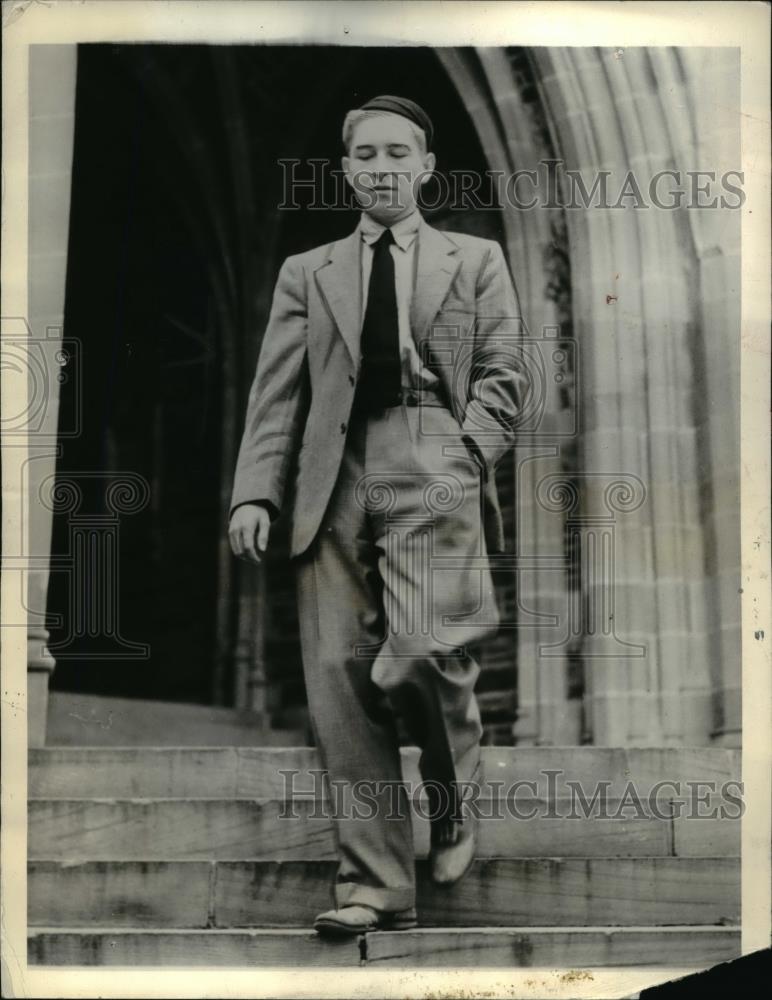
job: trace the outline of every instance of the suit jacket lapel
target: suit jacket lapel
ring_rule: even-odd
[[[416,278],[411,310],[411,325],[416,343],[419,344],[430,333],[429,326],[439,310],[461,262],[457,244],[443,233],[430,226],[422,219],[419,229]]]
[[[347,237],[331,245],[328,259],[316,271],[316,279],[327,306],[346,344],[354,364],[358,365],[361,354],[361,285],[360,232],[358,228]],[[430,226],[422,219],[419,226],[415,283],[410,314],[412,331],[417,345],[428,335],[430,324],[438,312],[461,262],[457,245],[446,235]]]
[[[360,233],[358,227],[353,233],[332,245],[328,258],[316,271],[316,279],[329,310],[346,344],[354,364],[358,364],[360,355],[361,313],[361,284]]]

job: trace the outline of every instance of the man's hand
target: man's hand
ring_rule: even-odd
[[[229,526],[229,538],[232,550],[235,556],[259,565],[268,543],[271,520],[269,512],[263,505],[247,503],[239,506],[233,513]]]

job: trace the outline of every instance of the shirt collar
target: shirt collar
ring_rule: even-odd
[[[418,209],[414,209],[412,213],[391,226],[391,231],[396,244],[404,251],[411,246],[417,235],[421,219]],[[368,245],[372,245],[381,235],[386,227],[371,217],[366,212],[362,212],[359,225],[362,238]]]

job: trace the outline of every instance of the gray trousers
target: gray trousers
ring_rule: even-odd
[[[423,781],[435,788],[472,780],[479,766],[481,723],[473,688],[480,669],[465,647],[496,632],[498,615],[482,530],[480,471],[461,440],[459,426],[449,409],[436,405],[401,405],[372,416],[352,417],[340,472],[321,530],[309,551],[295,561],[304,670],[310,714],[322,763],[336,793],[335,830],[340,862],[335,889],[336,904],[361,903],[383,910],[400,910],[415,905],[414,853],[409,795],[402,781],[395,716],[400,717],[410,738],[421,748],[420,769]]]

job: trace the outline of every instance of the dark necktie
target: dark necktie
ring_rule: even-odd
[[[395,240],[389,228],[385,230],[373,246],[373,259],[369,281],[367,302],[361,337],[362,360],[357,395],[358,405],[367,410],[377,410],[397,404],[400,398],[401,378],[397,308],[394,261],[390,249]]]

